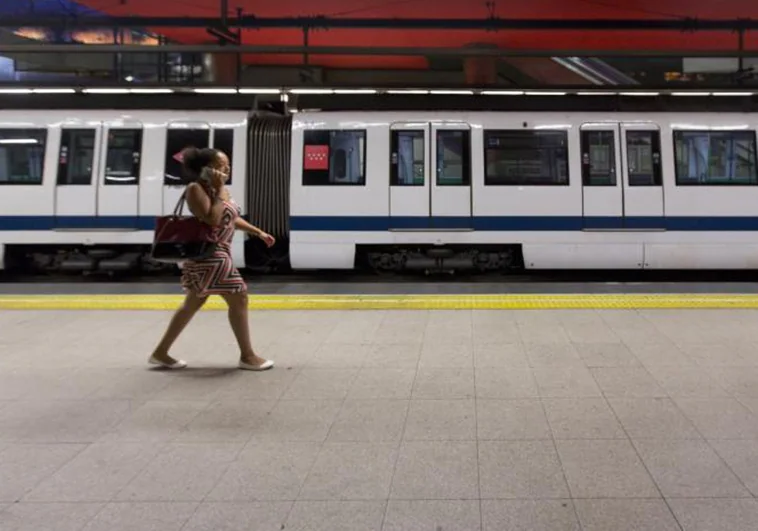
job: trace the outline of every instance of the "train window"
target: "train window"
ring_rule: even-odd
[[[182,183],[183,172],[182,165],[178,158],[182,151],[189,147],[194,147],[200,149],[205,148],[209,146],[209,129],[168,129],[167,134],[167,142],[164,171],[164,185],[178,185]]]
[[[615,133],[611,131],[581,131],[582,172],[583,186],[616,186],[616,178]]]
[[[485,185],[557,186],[569,184],[568,159],[568,134],[564,131],[493,130],[484,132],[485,152]]]
[[[758,185],[756,152],[756,140],[755,133],[751,131],[674,131],[674,137],[676,164],[676,185]]]
[[[45,150],[47,135],[47,129],[0,129],[0,185],[37,185],[42,184]]]
[[[108,133],[107,155],[106,159],[105,180],[105,185],[135,185],[139,183],[141,163],[142,139],[142,129],[111,129]]]
[[[425,179],[425,132],[421,130],[397,130],[391,132],[391,186],[423,186]]]
[[[57,178],[57,185],[90,185],[93,167],[95,138],[96,133],[95,129],[62,129]]]
[[[214,129],[214,148],[220,150],[226,154],[229,159],[231,168],[233,153],[234,129]],[[232,170],[230,169],[229,179],[226,184],[232,184],[233,174]]]
[[[470,156],[470,132],[466,130],[437,130],[437,137],[436,159],[437,167],[437,186],[469,186],[471,181]]]
[[[304,132],[303,171],[303,186],[340,185],[365,185],[365,156],[366,134],[364,130],[309,130]]]
[[[660,131],[626,131],[628,181],[630,186],[662,186],[662,180],[660,146]]]

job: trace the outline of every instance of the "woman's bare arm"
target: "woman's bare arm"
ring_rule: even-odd
[[[255,236],[260,237],[265,232],[257,227],[251,224],[242,218],[238,216],[235,220],[235,228],[238,230],[244,231]]]
[[[199,184],[195,183],[191,183],[187,188],[186,199],[191,212],[199,219],[205,223],[212,226],[217,226],[221,221],[223,215],[224,207],[223,202],[219,200],[218,196],[211,198]]]
[[[269,247],[273,246],[275,243],[275,238],[259,228],[251,224],[245,220],[238,216],[235,221],[235,228],[249,233],[263,240],[265,244]]]

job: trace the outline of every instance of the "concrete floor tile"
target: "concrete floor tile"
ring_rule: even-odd
[[[479,466],[481,497],[485,499],[528,498],[532,499],[549,498],[569,498],[569,493],[560,463],[552,441],[479,441]]]
[[[578,516],[581,522],[583,531],[680,531],[679,525],[663,500],[606,499],[581,499],[574,502]]]
[[[601,392],[588,369],[582,366],[568,366],[557,368],[540,368],[533,371],[538,385],[540,396],[546,398],[576,398],[601,397]]]
[[[387,500],[397,455],[397,444],[346,443],[325,443],[304,484],[298,498],[304,500]]]
[[[482,531],[580,531],[580,527],[570,500],[482,500]]]
[[[642,365],[639,360],[625,344],[618,342],[610,343],[574,343],[574,346],[581,359],[587,367],[593,368],[633,367]]]
[[[517,342],[515,343],[507,343],[493,344],[487,343],[474,346],[474,364],[476,368],[486,368],[529,369],[529,361],[526,355],[525,349],[523,344]]]
[[[100,441],[123,442],[135,442],[148,441],[155,442],[171,440],[197,416],[211,404],[206,401],[150,401],[139,405],[127,414],[125,418],[100,439]]]
[[[347,399],[410,399],[415,378],[415,371],[407,368],[386,368],[373,367],[362,369],[356,378],[354,384],[347,395]]]
[[[21,499],[41,482],[48,478],[87,447],[81,444],[14,444],[6,447],[0,454],[0,502],[15,502]]]
[[[551,435],[542,404],[538,399],[491,400],[479,399],[477,403],[477,437],[481,440],[517,440],[550,439]]]
[[[700,398],[729,397],[729,393],[722,387],[718,383],[707,368],[684,366],[655,366],[647,367],[648,371],[669,396],[685,398]]]
[[[277,359],[273,359],[277,364],[274,369],[263,373],[252,373],[248,371],[241,371],[239,376],[227,382],[215,395],[215,399],[220,401],[235,400],[247,401],[252,400],[279,400],[298,375],[299,370],[292,370],[279,363]]]
[[[404,439],[408,441],[437,440],[476,440],[476,410],[474,400],[411,400],[405,427]]]
[[[419,362],[421,355],[421,341],[417,343],[399,344],[382,344],[376,343],[372,344],[370,353],[364,363],[364,367],[376,367],[390,369],[398,368],[407,369],[415,369]]]
[[[629,436],[633,438],[668,439],[698,439],[703,438],[689,419],[684,416],[674,402],[666,398],[644,398],[618,399],[610,398],[609,402]]]
[[[105,506],[99,514],[85,527],[83,531],[180,531],[197,508],[197,503],[189,503],[153,502],[151,503],[112,503]]]
[[[604,398],[542,398],[550,427],[556,439],[623,439],[627,437],[613,412]]]
[[[531,343],[525,345],[525,351],[531,368],[558,368],[574,366],[583,366],[582,361],[577,350],[572,343],[558,344],[549,344]]]
[[[60,401],[18,401],[4,409],[0,414],[3,429],[0,432],[0,439],[27,443],[92,443],[107,433],[128,415],[132,406],[131,402],[122,400],[113,401],[79,400],[62,400]]]
[[[360,343],[341,343],[324,343],[317,349],[313,356],[308,359],[305,363],[305,367],[316,369],[338,369],[359,368],[363,366],[371,353],[371,345]]]
[[[684,531],[754,531],[758,526],[758,502],[754,499],[670,499],[669,503]]]
[[[749,493],[734,474],[704,440],[652,440],[646,439],[633,442],[649,472],[665,497],[749,497]]]
[[[208,496],[207,501],[288,501],[295,500],[317,458],[321,447],[320,443],[286,443],[250,443],[230,465]]]
[[[331,501],[327,502],[313,501],[300,501],[295,503],[285,525],[286,531],[380,531],[385,510],[386,502],[347,501]]]
[[[24,498],[24,501],[41,502],[109,502],[140,473],[155,457],[161,451],[161,447],[152,443],[106,443],[90,445],[50,477],[42,482]]]
[[[592,374],[603,393],[606,397],[627,398],[666,397],[666,394],[645,368],[626,367],[624,368],[599,368],[591,369]]]
[[[597,498],[601,497],[620,498],[654,498],[660,496],[652,479],[646,470],[629,441],[623,440],[557,440],[556,444],[572,497],[577,498]]]
[[[265,442],[322,442],[326,439],[330,429],[340,411],[342,402],[334,400],[325,401],[317,400],[289,400],[278,402],[274,408],[264,421],[253,430],[251,441],[256,443]]]
[[[237,531],[244,530],[267,531],[281,531],[284,526],[293,502],[258,502],[236,503],[223,503],[205,502],[200,505],[181,531]]]
[[[387,508],[382,531],[422,531],[442,529],[446,531],[468,531],[481,529],[479,501],[439,500],[432,501],[416,500],[404,501],[398,500],[391,500]]]
[[[355,384],[359,369],[327,369],[305,368],[300,372],[291,385],[283,395],[281,400],[343,400]]]
[[[134,480],[118,493],[115,499],[120,501],[141,502],[187,502],[202,501],[213,488],[242,449],[242,445],[225,443],[211,444],[190,443],[186,444],[172,443],[163,446],[161,451]]]
[[[711,439],[758,439],[758,417],[734,398],[720,398],[700,399],[678,398],[674,400],[676,404],[706,438]]]
[[[412,393],[412,399],[463,399],[475,397],[474,369],[428,369],[420,368],[417,373]]]
[[[478,368],[475,370],[476,380],[476,396],[480,399],[503,399],[526,398],[534,398],[538,397],[538,390],[532,371],[528,369],[503,369],[495,371],[485,368]]]
[[[758,495],[758,440],[711,440],[710,443],[716,452],[726,463],[729,467],[739,478],[742,482],[751,492],[754,496]]]
[[[80,531],[99,513],[104,504],[92,503],[17,503],[7,507],[5,512],[0,511],[0,528],[4,531]]]
[[[369,442],[378,443],[398,441],[401,439],[410,401],[406,400],[348,400],[344,404],[327,437],[328,442]]]
[[[260,400],[238,401],[227,401],[215,402],[211,404],[177,432],[174,442],[247,442],[258,427],[263,423],[277,402]]]
[[[475,442],[420,442],[405,442],[401,445],[391,489],[391,498],[408,500],[421,499],[478,499],[477,470],[477,451]]]
[[[433,334],[434,341],[426,339],[422,346],[421,355],[419,363],[420,368],[428,369],[432,368],[451,369],[465,369],[474,367],[474,359],[471,338],[462,343],[453,343],[449,342],[439,335]]]

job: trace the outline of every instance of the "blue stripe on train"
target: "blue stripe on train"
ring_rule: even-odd
[[[594,217],[584,218],[580,216],[500,216],[460,217],[434,217],[342,216],[294,216],[290,219],[291,231],[309,231],[342,232],[346,231],[369,232],[387,231],[393,229],[418,230],[473,229],[479,231],[578,231],[584,229],[664,229],[672,231],[758,231],[758,217]],[[155,216],[0,216],[0,231],[91,230],[153,230],[155,223]]]
[[[469,218],[463,217],[441,217],[437,218],[415,217],[355,216],[294,216],[290,219],[291,231],[385,231],[393,229],[473,229],[479,231],[579,231],[583,229],[664,229],[674,231],[758,231],[758,217],[594,217],[584,218],[579,216],[486,216]]]
[[[0,216],[0,231],[41,231],[58,229],[81,230],[104,230],[111,229],[152,230],[155,225],[155,216],[149,216],[19,216]]]

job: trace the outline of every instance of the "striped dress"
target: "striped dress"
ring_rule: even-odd
[[[231,252],[231,245],[235,231],[235,221],[240,214],[239,206],[231,199],[223,202],[224,208],[221,221],[213,230],[213,239],[216,243],[217,247],[213,255],[205,259],[185,262],[183,268],[181,282],[183,289],[201,297],[215,294],[233,294],[247,291],[247,285],[238,270],[234,267]]]

